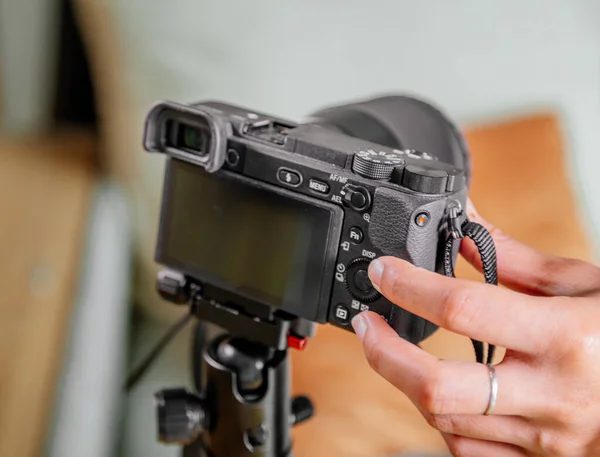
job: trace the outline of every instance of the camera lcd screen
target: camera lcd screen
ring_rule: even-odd
[[[325,268],[329,252],[333,252],[328,262],[332,270],[339,236],[334,234],[335,217],[343,217],[326,203],[308,201],[308,197],[298,197],[288,191],[273,187],[268,190],[230,177],[209,175],[198,167],[176,160],[170,160],[157,260],[198,279],[260,303],[280,308],[301,317],[315,320],[323,286],[330,290],[331,280],[324,284]]]

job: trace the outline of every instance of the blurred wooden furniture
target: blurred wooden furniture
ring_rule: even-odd
[[[541,250],[565,256],[586,259],[591,259],[591,249],[583,231],[584,219],[578,211],[567,173],[565,151],[559,121],[551,114],[542,114],[493,125],[484,125],[470,130],[467,135],[473,158],[473,177],[471,197],[482,215],[514,237]],[[315,418],[294,430],[296,456],[359,457],[384,456],[407,450],[442,451],[446,449],[437,432],[430,428],[405,396],[374,374],[365,361],[362,350],[355,336],[325,325],[304,352],[293,354],[294,391],[311,394],[317,410]],[[441,358],[473,360],[471,345],[467,339],[440,330],[422,346]],[[480,279],[480,275],[461,261],[457,272],[458,276]]]
[[[61,362],[79,268],[82,244],[92,187],[95,177],[92,156],[94,145],[93,136],[83,133],[67,133],[28,141],[10,142],[0,140],[0,406],[0,456],[34,457],[40,454],[48,427],[49,413],[53,403],[57,376]]]

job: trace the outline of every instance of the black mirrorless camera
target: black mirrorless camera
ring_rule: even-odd
[[[160,294],[173,301],[184,300],[180,293],[182,284],[193,285],[207,304],[267,320],[277,315],[351,329],[350,320],[365,309],[379,313],[403,338],[416,343],[433,333],[437,327],[389,302],[374,289],[366,273],[370,262],[380,256],[397,256],[425,269],[443,274],[444,247],[448,232],[448,214],[451,208],[464,208],[467,196],[468,153],[460,135],[446,118],[430,105],[408,97],[394,96],[324,110],[299,124],[224,103],[210,102],[186,105],[169,102],[156,103],[146,119],[144,149],[167,154],[166,167],[156,261],[168,268],[159,281]]]

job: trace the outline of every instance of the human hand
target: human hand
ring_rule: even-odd
[[[565,259],[542,253],[511,239],[485,221],[470,206],[468,213],[470,219],[483,225],[490,231],[496,244],[499,280],[506,288],[439,275],[391,257],[383,257],[370,263],[369,275],[375,287],[391,301],[405,309],[455,333],[507,348],[505,358],[495,368],[499,388],[496,405],[490,415],[482,415],[488,407],[491,393],[490,370],[485,364],[441,360],[401,338],[375,313],[363,312],[351,322],[363,345],[368,361],[375,371],[408,396],[432,426],[441,432],[454,456],[499,457],[535,456],[574,457],[600,456],[600,268],[581,261]],[[477,268],[481,269],[478,253],[472,242],[464,240],[461,249],[462,255]]]

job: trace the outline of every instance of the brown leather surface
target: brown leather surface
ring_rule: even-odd
[[[82,244],[93,184],[95,177],[92,164],[93,137],[87,134],[69,133],[28,141],[0,142],[0,284],[0,456],[34,457],[41,453],[58,376],[79,269]]]
[[[474,175],[470,194],[480,213],[511,236],[544,251],[575,258],[591,259],[591,248],[583,229],[585,224],[577,207],[567,170],[567,159],[559,121],[551,114],[541,114],[493,125],[482,126],[469,130],[467,137],[472,150]],[[293,353],[293,379],[295,392],[309,394],[314,401],[317,413],[314,419],[294,429],[295,453],[297,457],[325,456],[330,457],[350,457],[383,456],[406,450],[442,451],[446,448],[436,432],[429,427],[408,399],[372,371],[365,360],[355,335],[324,325],[303,353]],[[440,331],[423,344],[424,348],[441,358],[474,360],[469,340],[445,331]],[[480,275],[460,259],[457,276],[481,280]]]

